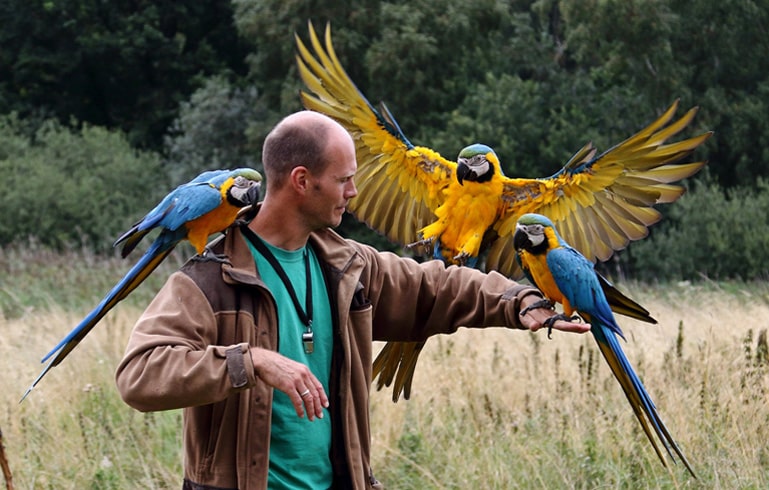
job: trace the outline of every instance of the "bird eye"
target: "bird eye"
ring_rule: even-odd
[[[245,187],[247,184],[247,179],[242,176],[237,176],[234,181],[233,185],[239,187]]]

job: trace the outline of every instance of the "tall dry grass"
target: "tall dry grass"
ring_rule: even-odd
[[[769,363],[766,350],[766,331],[769,326],[769,285],[705,284],[650,288],[639,286],[624,288],[661,322],[656,326],[620,319],[628,341],[622,346],[653,397],[664,421],[700,477],[694,481],[679,463],[664,468],[643,434],[621,390],[604,363],[590,335],[532,333],[499,329],[483,331],[460,330],[457,334],[430,339],[418,366],[411,400],[391,403],[389,390],[372,393],[373,471],[390,489],[445,488],[717,488],[769,488],[769,402]],[[9,277],[8,255],[0,255],[0,304],[5,314],[0,321],[0,424],[17,489],[68,489],[179,488],[181,479],[180,412],[141,414],[124,405],[114,389],[113,374],[129,332],[145,301],[159,284],[147,285],[138,300],[122,302],[62,364],[53,369],[23,404],[17,402],[41,367],[38,359],[81,319],[105,291],[77,290],[82,277],[122,275],[123,262],[93,260],[88,267],[77,253],[43,275],[58,274],[54,289],[29,264]]]
[[[411,401],[392,404],[387,391],[374,394],[373,408],[374,463],[380,477],[395,488],[723,488],[769,488],[769,403],[767,399],[769,380],[766,332],[769,325],[769,290],[766,285],[698,285],[682,284],[653,289],[634,287],[629,292],[661,321],[656,327],[628,319],[619,319],[628,341],[622,345],[632,365],[644,382],[669,429],[700,478],[691,479],[682,464],[671,463],[669,471],[661,464],[641,429],[621,389],[602,358],[591,335],[555,333],[550,341],[545,334],[494,329],[486,332],[463,330],[454,335],[430,339],[418,367]]]
[[[55,253],[30,243],[25,246],[0,250],[0,427],[17,489],[70,489],[177,488],[181,469],[179,428],[181,417],[179,412],[144,415],[129,409],[122,402],[114,389],[113,374],[131,328],[140,312],[139,304],[146,303],[157,290],[163,279],[182,260],[174,255],[158,272],[108,315],[62,364],[52,369],[24,403],[19,403],[22,394],[42,369],[41,357],[75,326],[127,270],[133,261],[95,256],[86,250]]]

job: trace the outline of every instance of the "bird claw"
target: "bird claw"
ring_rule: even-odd
[[[469,253],[465,252],[461,252],[461,253],[453,257],[453,260],[463,266],[465,265],[467,261],[471,256]]]
[[[550,301],[546,299],[542,299],[525,308],[518,314],[521,316],[525,316],[528,312],[532,310],[541,308],[550,310],[554,309],[554,304]]]
[[[411,243],[405,245],[406,250],[407,249],[412,249],[421,246],[425,247],[427,249],[433,243],[433,239],[431,238],[427,238],[429,239],[424,239]]]
[[[543,322],[543,326],[547,328],[548,339],[552,339],[551,335],[552,333],[554,323],[559,320],[568,321],[581,321],[580,317],[576,315],[570,317],[564,314],[557,314],[550,317]]]
[[[223,264],[232,265],[230,261],[226,255],[222,254],[220,255],[211,253],[207,248],[202,254],[197,254],[190,259],[197,262],[213,262]]]

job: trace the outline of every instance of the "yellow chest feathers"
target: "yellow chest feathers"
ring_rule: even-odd
[[[443,190],[444,200],[441,206],[436,209],[435,213],[437,220],[421,230],[425,239],[440,239],[444,248],[450,249],[456,254],[465,253],[471,256],[478,256],[482,238],[487,229],[494,224],[500,213],[500,197],[502,190],[501,180],[494,180],[484,183],[466,182],[462,186],[456,181]]]

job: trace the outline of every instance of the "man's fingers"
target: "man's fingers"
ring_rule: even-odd
[[[314,376],[310,375],[312,379],[300,383],[296,390],[299,398],[291,397],[298,414],[301,418],[306,413],[309,420],[313,421],[315,417],[323,418],[323,409],[328,407],[329,402],[325,391],[319,381],[315,380]]]
[[[287,393],[293,404],[296,412],[299,417],[304,417],[305,411],[304,399],[298,388],[292,391]],[[308,410],[308,417],[312,420],[310,416],[310,412]]]
[[[585,333],[591,330],[591,325],[588,323],[581,323],[569,322],[562,320],[558,320],[553,323],[553,328],[557,330],[568,332],[579,333]]]
[[[307,413],[308,419],[313,421],[315,417],[323,418],[323,408],[328,408],[329,401],[322,384],[312,373],[307,366],[285,357],[275,352],[259,348],[252,348],[252,357],[257,374],[268,384],[274,388],[284,392],[290,398],[298,416],[302,417]]]
[[[555,314],[552,310],[548,310],[543,308],[536,308],[528,311],[525,315],[521,316],[521,322],[524,326],[532,331],[537,331],[545,326],[545,322]],[[590,331],[591,325],[588,323],[579,323],[572,321],[559,319],[552,323],[552,329],[575,333],[584,333]]]
[[[313,421],[314,416],[319,418],[323,418],[323,409],[328,407],[328,399],[322,385],[318,382],[317,384],[308,384],[313,388],[307,388],[303,391],[300,394],[305,406],[309,418]]]

